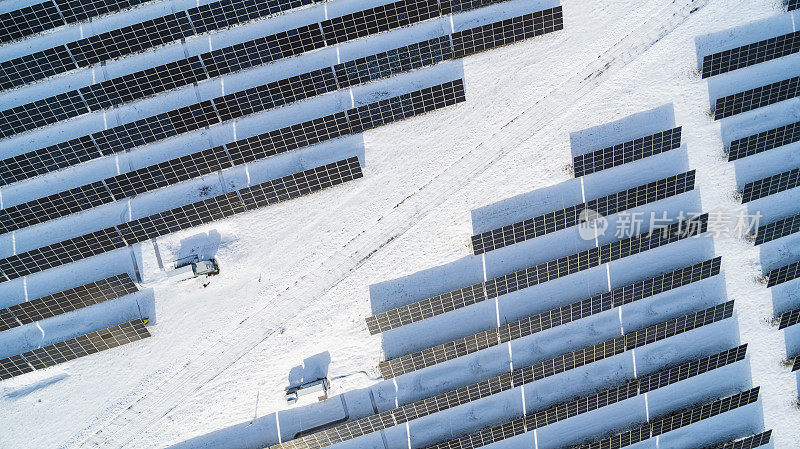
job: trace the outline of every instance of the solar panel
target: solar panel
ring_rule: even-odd
[[[787,0],[787,10],[790,11],[800,8],[800,0]]]
[[[391,373],[405,373],[417,370],[470,354],[555,327],[578,320],[673,289],[717,275],[720,267],[720,257],[621,287],[608,292],[506,324],[498,328],[485,331],[378,363],[383,377],[389,377]]]
[[[144,217],[77,237],[0,259],[0,269],[6,280],[14,279],[120,248],[155,237],[227,217],[239,213],[294,198],[363,176],[357,157],[344,160],[321,166],[245,188]]]
[[[708,226],[708,214],[703,215],[658,229],[652,233],[648,232],[521,270],[480,283],[442,294],[371,316],[366,319],[368,328],[372,335],[438,315],[505,294],[575,273],[651,249],[704,233]]]
[[[55,4],[51,1],[47,1],[39,3],[5,13],[0,14],[0,43],[4,43],[23,38],[47,30],[58,27],[65,24]]]
[[[796,356],[798,357],[795,357],[791,371],[794,372],[800,370],[800,356]]]
[[[442,15],[437,0],[402,0],[322,21],[320,25],[323,32],[326,43],[332,45],[378,33],[387,31],[437,17]]]
[[[90,283],[15,305],[2,310],[6,311],[16,319],[17,325],[24,325],[62,314],[127,295],[139,291],[127,273],[114,276]]]
[[[470,449],[484,446],[508,439],[548,425],[574,417],[639,395],[704,373],[743,359],[747,348],[743,346],[718,354],[662,370],[640,379],[631,380],[618,387],[604,390],[593,395],[558,404],[545,409],[530,412],[520,418],[498,425],[482,429],[477,432],[426,447],[433,449]]]
[[[146,321],[138,319],[128,322],[119,324],[114,326],[33,350],[8,358],[0,360],[0,381],[36,370],[44,369],[55,365],[150,337],[150,335],[145,326]]]
[[[782,314],[779,318],[779,329],[783,329],[797,324],[800,320],[800,309],[796,309]]]
[[[681,194],[694,189],[695,170],[683,173],[609,195],[563,209],[545,214],[488,231],[472,236],[473,253],[477,255],[564,229],[577,225],[581,218],[581,214],[588,209],[598,213],[602,216],[606,216]]]
[[[786,56],[800,51],[800,32],[795,32],[764,40],[709,55],[703,57],[702,78],[706,78]]]
[[[453,33],[452,37],[454,58],[457,58],[498,47],[563,29],[563,19],[562,6],[553,8],[481,26],[466,30]]]
[[[321,3],[321,0],[273,0],[267,1],[245,0],[224,0],[198,6],[187,11],[195,31],[199,34],[243,23],[315,3]]]
[[[11,313],[8,309],[2,308],[0,311],[0,332],[16,327],[21,325]]]
[[[0,138],[6,137],[30,130],[73,117],[90,112],[77,90],[73,90],[6,110],[0,114]]]
[[[794,216],[788,217],[759,227],[756,232],[755,239],[755,245],[759,245],[767,242],[787,236],[795,233],[800,232],[800,214]]]
[[[145,3],[150,0],[54,0],[54,1],[67,23],[73,23],[86,20],[87,19],[127,9]]]
[[[721,119],[793,98],[800,94],[800,77],[795,77],[759,87],[717,99],[715,103],[714,112],[714,116],[715,120]]]
[[[800,277],[800,261],[781,267],[773,270],[767,273],[768,287],[772,287],[779,284],[784,283],[797,278]]]
[[[61,73],[79,68],[72,59],[66,46],[60,45],[55,47],[11,60],[0,62],[0,90],[8,89]]]
[[[754,389],[706,403],[677,411],[663,417],[657,418],[651,422],[631,428],[619,433],[589,443],[573,446],[572,449],[618,449],[629,446],[667,432],[691,425],[697,422],[714,417],[757,401],[759,388]],[[753,437],[754,442],[764,441],[763,445],[770,440],[771,430]]]
[[[770,440],[772,431],[769,430],[760,434],[750,436],[722,444],[714,447],[714,449],[750,449],[766,445]]]
[[[742,191],[742,203],[745,203],[762,198],[787,190],[800,186],[800,168],[796,168],[791,170],[762,179],[748,183],[744,187]]]
[[[638,160],[681,147],[681,126],[673,129],[654,134],[574,157],[573,162],[574,174],[576,178]]]
[[[728,152],[728,161],[732,161],[756,154],[776,148],[795,142],[800,141],[800,122],[796,122],[787,125],[772,129],[740,139],[732,141]]]
[[[315,449],[332,445],[417,419],[464,404],[475,401],[572,368],[566,367],[563,362],[571,355],[585,356],[601,346],[597,345],[580,351],[576,351],[549,361],[541,362],[529,367],[520,368],[483,381],[446,392],[392,409],[339,425],[270,447],[273,449]],[[646,375],[642,381],[652,386],[663,386],[743,359],[746,351],[746,344],[739,347],[695,361],[684,363],[661,373],[650,375],[659,382],[650,381]],[[593,361],[603,359],[607,353],[600,351]],[[614,344],[607,344],[608,348],[614,349]],[[560,367],[551,369],[547,367]]]
[[[97,147],[90,136],[84,136],[6,159],[0,160],[0,184],[5,185],[88,161],[105,155]]]

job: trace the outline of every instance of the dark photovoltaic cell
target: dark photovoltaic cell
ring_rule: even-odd
[[[498,47],[563,29],[563,19],[562,6],[537,12],[453,33],[452,37],[453,43],[453,54],[456,59],[464,56]]]
[[[233,192],[220,195],[121,224],[15,255],[0,259],[0,271],[7,281],[137,243],[151,238],[224,218],[239,213],[290,199],[358,178],[363,177],[357,156],[348,159],[317,167]]]
[[[720,268],[720,257],[678,270],[618,288],[586,299],[503,325],[498,328],[485,331],[378,363],[381,374],[386,378],[417,370],[463,356],[590,316],[673,289],[717,275]]]
[[[672,413],[666,416],[655,419],[649,423],[634,427],[608,437],[588,443],[575,446],[571,449],[620,449],[668,432],[674,430],[685,427],[698,422],[756,402],[758,398],[758,388],[747,391],[700,405],[683,409]],[[753,437],[754,442],[764,441],[763,445],[770,440],[771,430]]]
[[[21,325],[11,313],[5,307],[0,310],[0,332],[16,327]]]
[[[773,104],[796,97],[800,94],[800,77],[795,77],[759,87],[717,99],[715,103],[714,112],[714,116],[715,120],[724,118]]]
[[[435,316],[505,294],[575,273],[651,249],[704,233],[708,226],[708,214],[683,221],[645,233],[521,270],[480,283],[442,294],[368,317],[366,321],[372,335]]]
[[[778,58],[800,52],[800,32],[794,32],[709,55],[703,57],[702,78],[706,78]]]
[[[648,157],[681,147],[681,127],[672,129],[622,143],[603,149],[573,157],[574,177],[579,177]]]
[[[482,381],[395,408],[272,446],[271,449],[315,449],[332,445],[420,418],[502,392],[580,366],[617,354],[622,346],[611,341],[526,367],[518,368],[513,371]],[[652,389],[738,361],[745,357],[746,345],[698,360],[685,363],[668,370],[672,373],[655,373],[642,379],[642,386],[647,385]],[[572,356],[578,356],[578,362],[573,365]]]
[[[762,179],[748,183],[744,187],[742,191],[742,203],[745,203],[762,198],[787,190],[800,186],[800,167]]]
[[[11,306],[3,311],[13,316],[19,326],[66,313],[133,293],[139,291],[128,274],[121,274],[104,279],[15,305]]]
[[[100,181],[0,210],[0,232],[8,232],[89,209],[104,204],[174,184],[228,168],[352,133],[351,127],[344,111],[332,115],[293,125],[170,160],[125,173]],[[389,117],[379,117],[383,124],[430,110],[447,106],[463,101],[463,85],[459,80],[395,97],[395,104],[403,104],[404,110]],[[358,116],[364,122],[371,111],[386,115],[386,109],[375,107]],[[227,105],[228,109],[217,108],[220,114],[229,114],[235,101],[230,100]],[[256,100],[250,98],[250,109]],[[122,135],[125,131],[124,127],[116,136]]]
[[[53,0],[68,23],[73,23],[86,20],[87,19],[127,9],[149,1],[150,0]]]
[[[776,148],[795,142],[800,141],[800,122],[796,122],[787,125],[772,129],[740,139],[732,141],[728,153],[728,161],[732,161],[756,154]]]
[[[788,0],[787,3],[787,10],[790,11],[800,8],[800,0]]]
[[[67,340],[43,347],[4,359],[0,359],[0,381],[36,370],[44,369],[55,365],[150,337],[143,320],[137,319]]]
[[[796,356],[794,360],[791,371],[794,372],[800,370],[800,356]]]
[[[626,210],[654,202],[689,191],[694,190],[695,170],[673,176],[592,200],[587,202],[488,231],[472,236],[473,253],[477,255],[574,226],[579,224],[582,213],[588,209],[597,213],[604,217]]]
[[[779,284],[787,282],[800,277],[800,261],[781,267],[773,270],[767,273],[768,287],[772,287]]]
[[[780,316],[779,323],[779,329],[783,329],[797,324],[800,320],[800,309],[796,309],[785,313]]]
[[[222,0],[216,2],[169,14],[87,37],[79,40],[10,60],[0,64],[0,88],[7,89],[42,79],[80,67],[89,67],[101,62],[141,52],[201,33],[282,12],[301,6],[317,2],[319,0],[300,0],[259,2],[254,0]],[[55,53],[66,53],[71,64],[42,64]]]
[[[331,45],[406,26],[442,15],[437,0],[401,0],[396,2],[383,5],[322,21],[321,25],[327,44]]]
[[[708,449],[750,449],[766,445],[771,440],[771,430],[769,430],[760,434],[750,436],[722,444]]]
[[[787,236],[795,233],[800,232],[800,214],[794,216],[788,217],[759,227],[756,232],[755,241],[755,245],[759,245],[767,242]]]
[[[5,13],[0,14],[0,43],[4,43],[19,39],[64,25],[65,23],[55,5],[51,0],[43,2]]]
[[[743,346],[708,357],[665,369],[639,379],[631,380],[620,386],[602,391],[590,396],[555,405],[548,408],[528,413],[520,418],[475,432],[455,439],[429,446],[430,449],[470,449],[484,446],[508,439],[521,434],[628,399],[653,390],[676,383],[743,359],[747,348]]]

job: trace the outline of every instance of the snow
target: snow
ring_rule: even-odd
[[[133,272],[133,258],[143,277],[141,293],[0,334],[0,358],[141,316],[150,318],[149,339],[0,383],[0,447],[254,448],[289,440],[296,432],[347,416],[357,418],[438,393],[619,335],[620,322],[614,310],[392,380],[380,380],[376,366],[380,360],[438,344],[607,290],[609,281],[603,266],[376,336],[369,336],[363,319],[371,314],[592,247],[572,228],[476,257],[467,245],[474,233],[692,169],[697,170],[696,191],[636,210],[677,216],[679,211],[741,210],[733,195],[744,183],[800,165],[797,144],[729,164],[721,157],[725,143],[797,119],[800,101],[795,99],[717,122],[708,115],[713,99],[797,74],[797,54],[705,81],[698,74],[698,56],[792,31],[800,15],[784,13],[776,0],[563,0],[565,30],[366,85],[269,111],[0,189],[4,208],[142,166],[350,107],[463,77],[468,101],[457,106],[198,179],[0,237],[2,257],[199,199],[204,186],[216,194],[356,154],[361,157],[365,178],[315,194],[0,285],[0,307],[122,272]],[[768,320],[800,303],[796,281],[769,290],[754,280],[770,269],[800,258],[800,234],[756,247],[738,239],[694,239],[611,263],[608,272],[613,287],[722,255],[723,275],[622,308],[622,327],[633,330],[734,298],[735,318],[635,350],[636,368],[642,372],[748,343],[748,360],[647,395],[639,397],[546,427],[494,446],[554,448],[640,422],[643,418],[761,385],[761,402],[663,436],[658,448],[693,447],[772,428],[775,448],[794,447],[800,439],[797,378],[781,362],[800,350],[800,330],[779,331]],[[237,90],[450,32],[451,20],[443,18],[256,68],[0,141],[4,157]],[[530,411],[611,386],[632,376],[633,360],[628,352],[530,385],[494,396],[339,445],[343,447],[416,447],[516,417],[523,404]],[[130,57],[0,94],[3,109],[103,79],[380,3],[361,0],[338,0]],[[572,156],[676,126],[684,127],[681,149],[576,180],[565,169]],[[60,42],[192,6],[194,2],[166,0],[1,47],[3,61]],[[558,1],[513,0],[453,16],[452,27],[459,30],[554,6]],[[220,275],[176,284],[159,270],[154,244],[165,262],[194,253],[220,261]],[[288,407],[282,393],[292,381],[332,378],[329,400],[304,407]],[[798,188],[745,206],[748,212],[761,211],[766,222],[799,212]],[[2,2],[9,10],[29,2]],[[657,447],[651,439],[635,448]]]

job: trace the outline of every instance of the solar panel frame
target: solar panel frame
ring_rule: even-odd
[[[741,195],[743,204],[752,201],[782,192],[800,186],[800,167],[748,183],[743,187]]]
[[[704,56],[701,73],[703,79],[736,70],[796,53],[800,51],[800,32],[794,32],[775,37]]]
[[[682,127],[678,127],[646,136],[574,157],[573,162],[574,174],[576,178],[608,169],[678,148],[680,147]]]
[[[594,211],[602,216],[606,216],[681,194],[694,189],[695,171],[691,171],[672,176],[591,200],[587,202],[544,214],[475,235],[471,238],[473,254],[478,255],[574,226],[579,224],[581,215],[587,209]]]
[[[800,261],[798,261],[769,271],[766,275],[768,282],[767,286],[772,287],[796,279],[800,276]]]
[[[793,98],[800,95],[800,77],[794,77],[727,96],[719,98],[715,101],[714,111],[714,119],[717,120],[753,110]]]
[[[768,224],[760,226],[756,231],[754,244],[758,245],[791,235],[800,231],[800,214],[784,218]]]
[[[728,150],[728,161],[732,161],[740,159],[796,142],[800,140],[800,122],[796,122],[739,139],[732,141]]]

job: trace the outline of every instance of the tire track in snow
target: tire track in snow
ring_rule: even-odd
[[[290,286],[241,323],[234,331],[216,341],[198,357],[177,370],[174,374],[106,421],[85,429],[70,439],[63,447],[128,447],[147,446],[145,431],[254,348],[275,334],[282,325],[305,308],[302,301],[285,301],[286,294],[298,298],[319,297],[358,268],[375,253],[400,236],[493,164],[544,129],[564,120],[575,107],[575,103],[591,91],[612,73],[619,71],[682,24],[689,16],[706,5],[709,0],[672,0],[584,67],[502,126],[495,132],[399,203],[386,215],[353,238],[337,252],[299,278]],[[296,307],[281,307],[279,317],[271,306],[282,296],[282,304],[292,304]],[[549,111],[562,111],[559,115],[547,116]],[[260,319],[267,314],[273,317],[269,320]],[[564,109],[565,102],[572,106]]]

